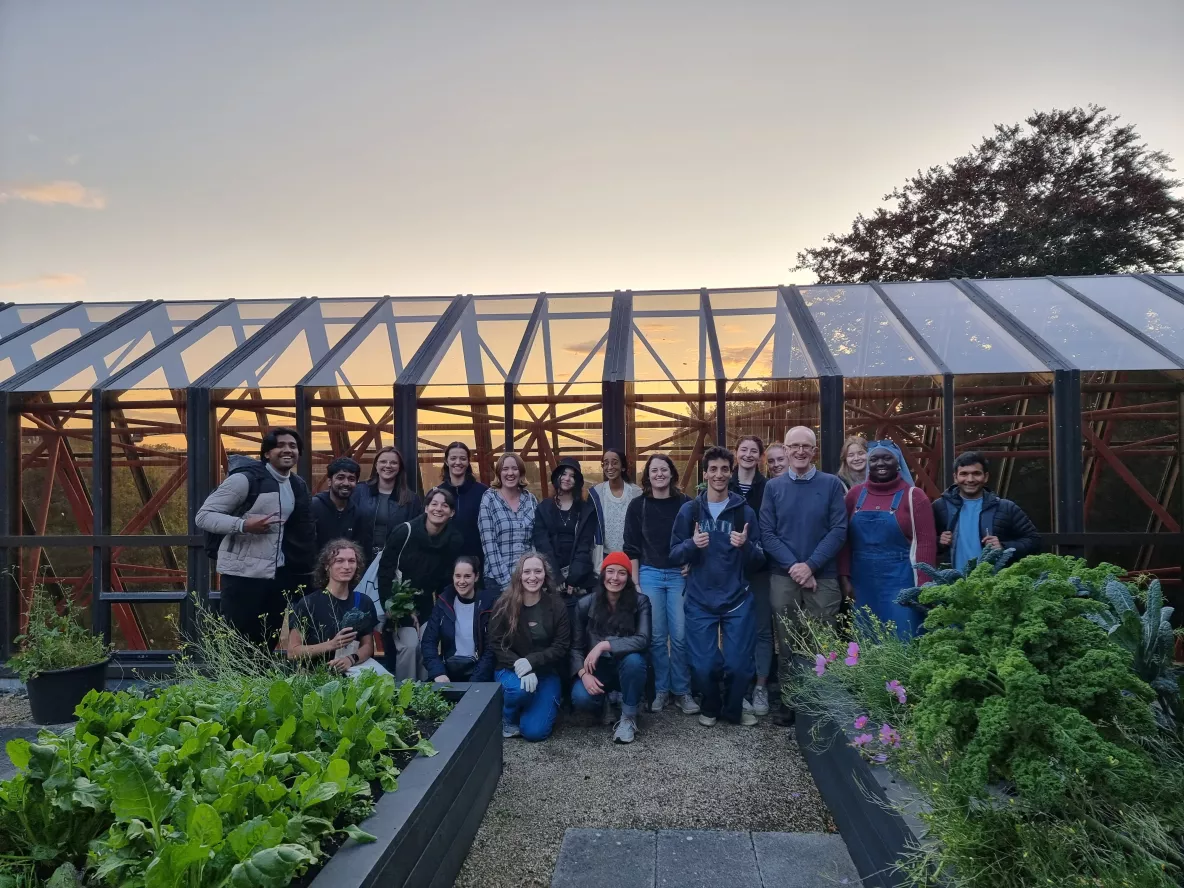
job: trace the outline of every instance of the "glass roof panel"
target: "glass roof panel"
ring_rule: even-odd
[[[1126,276],[1107,276],[1103,277],[1072,277],[1063,279],[1066,283],[1178,355],[1184,358],[1184,305],[1134,277]]]
[[[897,319],[883,304],[873,289],[867,285],[803,287],[800,291],[806,304],[819,327],[826,344],[844,376],[850,378],[896,376],[929,375],[940,372],[920,349],[913,345]]]
[[[446,347],[445,355],[422,382],[426,385],[500,385],[505,383],[538,298],[489,299],[476,298],[462,318],[452,339]]]
[[[64,306],[51,304],[49,305],[13,305],[0,312],[0,339],[12,335],[32,323],[36,322],[61,309]]]
[[[1160,280],[1172,285],[1184,292],[1184,274],[1161,274],[1157,276]]]
[[[367,329],[359,334],[334,360],[305,382],[314,387],[329,386],[357,387],[361,386],[392,385],[431,331],[452,300],[448,299],[421,299],[399,298],[386,302],[371,319]]]
[[[259,348],[230,367],[211,387],[223,389],[282,387],[294,387],[361,319],[373,306],[374,300],[351,300],[328,302],[312,302],[271,336]]]
[[[1162,355],[1124,331],[1047,279],[979,280],[978,285],[1042,339],[1081,369],[1101,370],[1171,369],[1175,366]]]
[[[711,292],[709,296],[725,375],[734,382],[741,380],[775,378],[779,379],[810,377],[814,375],[800,337],[794,327],[787,306],[776,289],[720,293]]]
[[[291,300],[261,300],[249,302],[234,302],[217,312],[212,317],[188,330],[173,343],[115,382],[118,390],[185,388],[197,380],[227,355],[245,343],[247,338],[291,304]]]
[[[708,352],[705,318],[702,313],[699,292],[683,293],[633,294],[633,328],[630,343],[627,378],[633,381],[666,381],[714,378],[714,372]]]
[[[560,393],[566,392],[571,386],[580,383],[600,384],[602,380],[607,336],[611,317],[612,297],[597,296],[572,298],[548,296],[539,329],[530,345],[520,383],[558,385]]]
[[[0,383],[33,364],[118,316],[132,307],[132,303],[113,304],[93,303],[75,307],[37,327],[19,333],[0,348]]]
[[[1045,372],[1047,368],[952,283],[943,281],[882,284],[883,290],[954,374]]]

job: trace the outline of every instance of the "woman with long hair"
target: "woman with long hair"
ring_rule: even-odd
[[[509,584],[512,570],[519,557],[531,546],[537,505],[537,500],[527,487],[525,462],[515,453],[507,451],[497,460],[492,487],[483,494],[478,521],[484,561],[484,574],[486,586],[499,595]]]
[[[380,449],[373,460],[369,480],[357,486],[351,498],[357,508],[356,536],[369,558],[377,557],[394,528],[423,513],[423,502],[414,492],[414,467],[407,466],[401,452],[395,446],[387,446]]]
[[[362,575],[365,557],[361,547],[350,539],[336,539],[327,543],[319,554],[313,577],[314,590],[297,602],[290,613],[286,651],[289,659],[327,662],[330,670],[356,676],[363,668],[386,672],[373,658],[374,648],[373,634],[378,618],[372,599],[355,589]]]
[[[768,481],[783,474],[788,469],[788,452],[784,444],[780,442],[772,442],[767,447],[765,453],[767,476]]]
[[[569,654],[571,636],[566,607],[560,598],[546,559],[536,551],[527,551],[518,558],[507,587],[494,606],[490,621],[489,638],[496,665],[495,679],[503,686],[503,738],[520,736],[529,741],[544,741],[551,733],[558,711],[562,690],[561,672]]]
[[[562,458],[551,475],[554,495],[538,504],[533,531],[534,548],[548,558],[552,571],[559,580],[561,593],[569,610],[569,621],[577,601],[595,584],[592,556],[596,526],[595,508],[583,496],[584,479],[578,461],[570,457]]]
[[[609,694],[615,690],[621,694],[620,718],[614,726],[613,742],[626,744],[632,742],[636,735],[638,713],[644,694],[647,672],[645,653],[651,642],[651,605],[647,596],[639,594],[631,577],[632,565],[625,552],[617,552],[607,555],[601,566],[599,588],[576,605],[571,652],[571,661],[576,680],[572,688],[572,704],[574,709],[597,713],[605,713]]]
[[[611,552],[623,550],[625,518],[629,504],[642,493],[641,488],[632,483],[625,450],[614,447],[604,449],[602,460],[603,480],[590,490],[590,498],[596,510],[598,521],[598,530],[594,545],[593,562],[598,569],[604,556]]]
[[[840,456],[840,469],[835,473],[849,491],[855,486],[866,482],[868,477],[868,442],[862,436],[856,435],[847,437],[843,443]]]
[[[462,554],[480,558],[482,550],[478,521],[481,501],[489,487],[477,480],[473,474],[471,450],[464,442],[454,441],[444,447],[444,463],[440,487],[450,490],[456,498],[457,506],[453,522],[462,537]]]
[[[488,642],[488,628],[495,597],[480,585],[479,558],[463,554],[456,559],[452,575],[452,582],[437,598],[431,617],[424,626],[421,647],[424,666],[430,678],[436,682],[490,682],[494,680],[494,653]]]

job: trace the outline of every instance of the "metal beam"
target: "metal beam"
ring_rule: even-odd
[[[64,304],[61,308],[47,315],[39,320],[24,326],[20,329],[7,336],[0,339],[0,347],[15,339],[24,335],[60,317],[69,311],[84,304],[80,301]]]
[[[1133,277],[1150,286],[1173,299],[1184,306],[1184,290],[1176,285],[1163,280],[1152,274],[1134,274]]]
[[[968,279],[950,279],[971,301],[986,313],[1030,353],[1052,370],[1068,370],[1077,369],[1075,365],[983,290]]]
[[[265,343],[269,341],[284,327],[316,302],[315,298],[301,297],[278,314],[247,339],[242,345],[231,351],[199,378],[190,384],[190,389],[212,389],[229,370],[253,354]]]
[[[339,362],[340,358],[349,354],[379,323],[375,319],[383,307],[392,301],[392,296],[386,295],[377,301],[343,337],[340,341],[327,352],[297,384],[297,387],[311,386],[314,379],[327,367]]]
[[[91,483],[92,531],[96,537],[109,537],[112,533],[111,425],[108,410],[108,395],[100,390],[91,390],[92,431],[92,478]],[[111,640],[110,604],[101,600],[104,593],[108,592],[111,573],[111,548],[95,540],[92,544],[92,581],[93,587],[91,613],[93,631],[102,636],[108,644]]]
[[[190,388],[186,393],[187,478],[187,529],[190,539],[188,543],[187,572],[188,588],[192,594],[181,604],[181,627],[183,636],[191,638],[196,626],[196,605],[208,606],[213,570],[204,545],[204,535],[196,524],[196,514],[214,487],[215,473],[215,456],[218,450],[215,438],[217,431],[210,390]]]
[[[117,383],[120,379],[132,373],[172,347],[177,342],[200,325],[235,303],[235,299],[227,299],[208,311],[154,348],[150,350],[113,375],[95,385],[95,390],[112,391],[119,391]]]
[[[21,530],[21,441],[19,403],[22,397],[18,394],[10,394],[0,389],[0,533],[10,539],[0,541],[0,660],[6,660],[11,656],[13,640],[20,632],[20,587],[15,572],[19,565],[19,558],[13,558],[13,547],[19,546],[19,542],[9,544],[12,538],[18,538]]]
[[[1048,280],[1077,300],[1099,314],[1107,320],[1175,364],[1177,368],[1184,369],[1184,359],[1139,329],[1113,313],[1066,282],[1054,276],[1046,276]]]
[[[843,391],[844,387],[842,374],[798,287],[792,286],[777,288],[790,315],[791,321],[817,374],[820,388],[820,420],[819,443],[822,471],[833,473],[839,469],[841,443],[844,438]]]
[[[540,293],[530,316],[504,384],[504,412],[505,416],[504,431],[504,450],[510,451],[514,450],[515,416],[514,410],[516,387],[520,382],[535,338],[547,309],[546,293]]]
[[[629,355],[633,324],[633,295],[631,291],[618,291],[614,294],[602,378],[602,443],[605,448],[614,447],[625,450],[627,446],[626,415],[627,410],[625,389],[628,378]]]

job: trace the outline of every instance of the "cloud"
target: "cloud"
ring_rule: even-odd
[[[568,344],[564,346],[564,351],[581,356],[585,356],[594,349],[598,345],[600,340],[590,340],[588,341]]]
[[[75,154],[68,156],[65,160],[66,164],[71,166],[75,166],[81,161],[82,155],[80,154]]]
[[[106,207],[106,198],[99,190],[87,187],[76,181],[70,180],[57,180],[53,181],[23,184],[15,183],[0,185],[0,203],[17,200],[46,205],[65,205],[90,209],[102,209]]]
[[[85,284],[85,279],[78,275],[66,273],[50,273],[27,279],[4,282],[0,282],[0,290],[53,289],[78,287]]]
[[[721,348],[721,357],[725,363],[742,365],[750,359],[759,342],[753,342],[747,345],[731,346]]]

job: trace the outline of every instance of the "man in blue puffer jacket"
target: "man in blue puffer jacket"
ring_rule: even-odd
[[[685,631],[693,683],[701,695],[700,725],[714,727],[720,714],[730,722],[750,726],[758,723],[754,715],[743,710],[744,697],[754,673],[754,653],[756,637],[755,607],[745,569],[763,564],[756,514],[741,495],[728,490],[735,463],[734,454],[722,447],[710,447],[703,456],[703,468],[707,491],[681,507],[672,530],[670,559],[673,565],[689,565],[685,602]],[[721,697],[719,680],[723,679],[726,696]],[[723,675],[719,670],[721,636]]]

